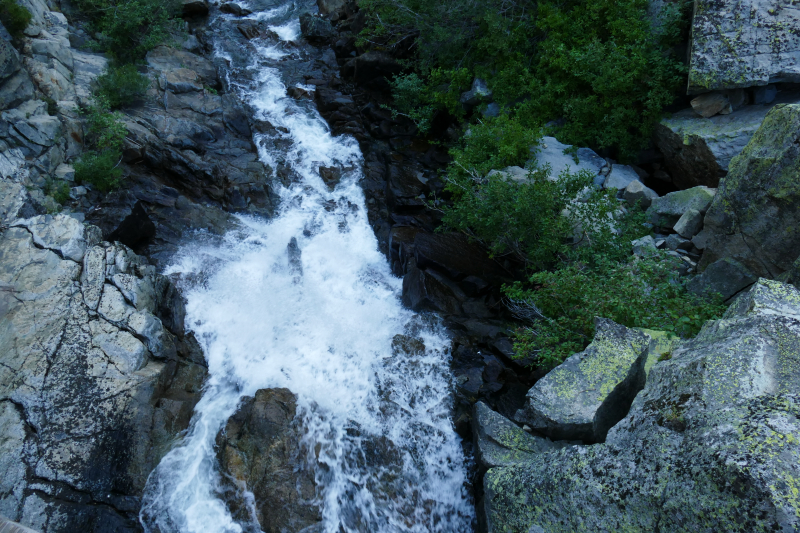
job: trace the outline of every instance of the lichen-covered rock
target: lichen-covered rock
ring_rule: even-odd
[[[321,519],[319,507],[312,503],[315,496],[314,473],[306,468],[301,452],[300,440],[301,435],[293,423],[296,413],[296,399],[293,393],[286,389],[263,389],[256,392],[255,397],[245,398],[237,411],[229,420],[217,437],[218,457],[222,470],[236,483],[229,487],[228,505],[236,516],[246,523],[252,521],[251,510],[241,495],[241,488],[246,487],[254,498],[256,518],[262,530],[268,532],[300,531],[319,523]]]
[[[766,85],[771,82],[800,82],[800,40],[795,29],[800,27],[800,9],[792,3],[777,2],[770,0],[696,0],[692,25],[692,37],[688,88],[690,93],[716,89],[741,88]]]
[[[757,276],[774,278],[790,269],[800,249],[800,139],[800,104],[782,104],[774,107],[742,153],[732,160],[728,175],[722,182],[704,220],[704,230],[696,237],[703,245],[704,253],[699,266],[700,271],[723,258],[735,259]]]
[[[508,466],[521,463],[532,458],[536,454],[548,452],[562,448],[568,444],[561,442],[554,442],[548,439],[531,435],[503,416],[495,412],[482,401],[478,401],[473,407],[472,426],[476,460],[482,471],[499,466]]]
[[[63,214],[17,220],[0,234],[0,456],[0,514],[44,533],[82,531],[111,532],[137,529],[139,497],[150,472],[188,422],[206,372],[199,347],[191,337],[184,337],[182,321],[172,320],[166,310],[183,311],[168,280],[124,246],[100,241],[100,231]],[[113,283],[124,275],[127,281],[122,292]],[[102,305],[110,294],[120,295],[111,305]]]
[[[652,220],[656,225],[668,228],[672,228],[688,210],[693,209],[703,214],[708,210],[715,195],[715,190],[704,186],[700,186],[689,189],[673,192],[652,200],[650,208],[648,210]]]
[[[652,366],[645,388],[636,398],[627,417],[610,431],[604,444],[563,449],[512,467],[493,468],[484,476],[484,503],[489,532],[526,533],[538,527],[547,532],[647,531],[694,532],[792,532],[800,529],[800,500],[797,495],[800,481],[800,291],[788,285],[762,279],[749,293],[741,296],[721,320],[708,322],[696,339],[679,343],[669,358]]]
[[[554,439],[563,440],[581,440],[585,442],[602,442],[610,428],[625,416],[634,397],[644,387],[645,377],[644,369],[651,338],[639,331],[626,328],[607,319],[595,320],[595,338],[585,351],[575,354],[536,383],[528,392],[526,406],[517,412],[515,419]]]

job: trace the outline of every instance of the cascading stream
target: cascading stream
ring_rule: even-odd
[[[253,525],[236,523],[221,497],[221,479],[215,465],[214,439],[243,398],[263,388],[288,388],[298,396],[298,423],[304,431],[302,455],[314,469],[325,532],[467,532],[473,528],[474,512],[465,488],[466,466],[460,443],[449,419],[451,386],[448,369],[448,339],[433,318],[414,315],[400,304],[401,281],[392,275],[368,222],[360,180],[361,155],[357,143],[349,137],[334,137],[314,108],[289,99],[276,62],[291,51],[279,42],[262,42],[249,65],[232,65],[231,86],[279,133],[255,135],[261,159],[275,169],[278,162],[289,166],[298,178],[293,185],[280,188],[281,208],[271,221],[241,216],[240,227],[218,242],[198,234],[176,257],[167,273],[180,273],[185,281],[188,323],[205,350],[210,378],[184,441],[165,456],[148,481],[140,519],[148,532],[241,532]],[[250,17],[267,22],[283,42],[297,38],[298,26],[294,4],[289,3]],[[372,460],[364,448],[382,437],[394,463]],[[343,178],[332,192],[319,176],[319,166],[343,168]],[[399,333],[421,339],[425,348],[400,351],[392,344]],[[224,42],[217,44],[217,53],[235,63]]]

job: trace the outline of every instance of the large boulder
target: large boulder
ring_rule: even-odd
[[[761,280],[750,292],[739,297],[721,320],[708,322],[696,339],[682,342],[668,356],[653,366],[644,389],[636,398],[627,417],[611,430],[604,444],[569,448],[542,455],[520,465],[490,469],[484,479],[484,506],[489,532],[521,532],[667,531],[674,532],[719,531],[744,532],[797,531],[800,527],[797,481],[800,477],[800,346],[800,291],[775,281]]]
[[[515,419],[554,439],[561,440],[579,440],[590,443],[604,441],[609,429],[626,415],[635,395],[643,388],[645,381],[645,365],[651,338],[642,332],[626,328],[607,319],[595,319],[595,338],[585,351],[575,354],[536,383],[528,392],[526,406],[517,412]]]
[[[694,7],[688,88],[690,93],[718,89],[740,88],[766,85],[771,82],[800,82],[800,40],[795,29],[800,27],[800,14],[795,6],[766,0],[697,0]]]
[[[533,161],[539,169],[549,165],[551,179],[556,179],[564,172],[577,173],[581,171],[585,171],[591,174],[598,185],[602,185],[608,172],[608,165],[606,161],[589,148],[579,148],[574,156],[564,152],[573,147],[560,143],[555,137],[543,137],[541,143],[533,149],[534,156]]]
[[[732,160],[728,175],[722,182],[704,220],[704,230],[694,238],[695,244],[704,251],[699,267],[701,271],[723,258],[735,259],[756,276],[774,278],[790,269],[800,249],[800,124],[800,104],[787,104],[774,107],[741,154]]]
[[[648,213],[653,223],[659,227],[672,229],[688,211],[694,210],[702,214],[707,212],[716,194],[715,190],[704,186],[698,186],[689,189],[673,192],[652,200]]]
[[[228,503],[233,513],[245,522],[251,521],[250,508],[244,500],[237,499],[235,495],[242,496],[241,486],[246,487],[255,499],[256,517],[262,529],[267,532],[301,531],[322,521],[319,507],[310,502],[315,499],[315,486],[314,473],[306,468],[301,454],[300,433],[292,424],[296,414],[296,397],[288,389],[264,389],[256,392],[255,397],[246,397],[217,438],[218,460],[226,478],[232,481]]]
[[[100,231],[65,215],[49,215],[13,221],[0,236],[0,436],[0,514],[42,532],[98,531],[104,532],[137,530],[139,500],[147,477],[181,431],[187,428],[206,373],[199,345],[183,331],[183,303],[171,283],[144,260],[122,245],[100,242]]]
[[[796,96],[778,99],[771,105],[754,105],[746,106],[726,115],[718,115],[708,119],[698,116],[692,108],[678,112],[663,120],[656,127],[654,137],[657,146],[664,155],[665,163],[674,184],[681,189],[702,185],[714,188],[718,186],[720,180],[728,171],[731,160],[741,152],[761,125],[769,111],[777,104],[798,101]]]

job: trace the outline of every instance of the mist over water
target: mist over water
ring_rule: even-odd
[[[217,54],[232,61],[230,83],[277,133],[255,135],[260,158],[272,168],[287,164],[297,178],[291,186],[277,186],[281,202],[275,217],[269,220],[241,216],[240,227],[219,241],[200,235],[186,244],[166,273],[181,273],[187,304],[187,324],[204,347],[210,378],[184,441],[165,456],[148,481],[140,519],[148,532],[239,532],[252,529],[252,524],[235,523],[221,497],[221,479],[215,464],[214,439],[244,396],[253,396],[258,389],[286,387],[298,396],[297,423],[304,435],[298,457],[314,470],[325,532],[471,532],[475,513],[465,489],[466,469],[460,443],[448,417],[450,405],[449,341],[434,317],[416,316],[400,304],[401,280],[393,276],[368,222],[363,194],[359,186],[361,157],[357,142],[350,137],[333,137],[312,105],[288,98],[277,61],[298,52],[284,42],[259,42],[257,57],[248,57],[248,65],[236,65],[229,43],[217,43]],[[300,30],[293,2],[249,17],[265,21],[282,41],[293,41]],[[346,169],[335,190],[330,190],[318,174],[319,166]],[[423,340],[425,349],[397,350],[399,333]],[[289,258],[288,245],[295,238],[300,257]]]

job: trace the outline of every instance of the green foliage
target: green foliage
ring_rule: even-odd
[[[91,184],[100,191],[106,192],[119,186],[123,170],[119,167],[122,157],[122,149],[127,130],[118,113],[111,111],[108,101],[101,96],[95,96],[95,103],[87,108],[84,112],[86,123],[86,143],[91,149],[83,154],[81,158],[75,165],[75,174],[77,182]]]
[[[129,64],[110,68],[96,80],[97,86],[94,93],[105,99],[111,109],[116,109],[129,104],[143,97],[150,86],[150,79],[146,76],[139,73],[135,65]]]
[[[539,317],[531,326],[518,330],[515,346],[519,357],[533,357],[540,366],[551,367],[560,364],[566,357],[585,348],[594,336],[593,320],[597,316],[609,318],[628,327],[639,327],[670,332],[683,337],[694,336],[706,321],[721,316],[725,308],[720,297],[711,300],[699,298],[687,292],[668,256],[658,253],[646,257],[633,259],[624,263],[601,260],[596,268],[589,268],[576,262],[553,271],[538,272],[530,277],[528,286],[519,283],[505,289],[507,296],[518,305]]]
[[[169,40],[171,32],[176,31],[179,26],[175,19],[180,14],[181,8],[181,0],[76,0],[77,7],[90,19],[94,31],[100,35],[100,46],[123,63],[132,62],[142,58],[150,50]]]
[[[28,26],[32,18],[30,11],[26,8],[20,5],[14,0],[0,0],[0,21],[9,33],[14,37],[19,37]]]
[[[434,112],[446,110],[458,117],[462,112],[457,102],[457,92],[467,89],[462,83],[443,83],[441,79],[485,78],[496,102],[523,127],[534,129],[553,120],[564,119],[557,137],[564,143],[617,150],[620,159],[630,159],[646,144],[663,108],[674,100],[684,79],[684,68],[670,50],[678,42],[683,23],[679,4],[666,4],[655,28],[647,14],[649,0],[543,0],[537,4],[502,0],[359,0],[360,7],[367,12],[369,23],[361,35],[360,44],[389,48],[399,46],[418,31],[416,55],[410,64],[415,71],[395,79],[394,88],[396,110],[414,119],[424,129]]]
[[[47,113],[52,116],[54,116],[57,114],[58,110],[57,102],[53,99],[47,96],[43,96],[43,100],[47,106]]]
[[[70,188],[67,182],[60,180],[47,179],[45,184],[44,193],[52,197],[57,203],[62,204],[62,205],[68,201],[70,197]]]

